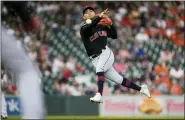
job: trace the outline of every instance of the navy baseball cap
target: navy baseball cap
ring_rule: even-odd
[[[88,6],[84,8],[83,13],[83,14],[89,9],[94,11],[94,8],[92,7]]]

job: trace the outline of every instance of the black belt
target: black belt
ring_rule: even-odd
[[[93,59],[99,56],[101,53],[96,53],[98,54],[94,54],[89,57],[91,59]]]
[[[93,59],[99,56],[102,52],[101,50],[99,53],[94,54],[88,57],[91,59]],[[107,49],[105,48],[101,49],[103,50]]]

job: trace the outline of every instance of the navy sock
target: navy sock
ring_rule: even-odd
[[[140,91],[141,89],[142,88],[129,80],[123,77],[123,80],[121,85],[125,86],[126,87],[131,88],[135,90]]]
[[[97,73],[98,79],[98,91],[102,96],[103,91],[104,81],[105,77],[104,76],[104,72],[99,72]]]

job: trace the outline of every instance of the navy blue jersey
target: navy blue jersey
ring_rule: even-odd
[[[114,26],[112,25],[108,28],[107,26],[103,26],[99,25],[97,27],[98,22],[102,19],[99,17],[95,17],[97,18],[93,19],[91,24],[87,24],[85,23],[81,28],[80,32],[83,43],[87,52],[88,56],[91,56],[96,54],[100,54],[103,48],[104,50],[105,48],[105,47],[107,44],[107,38],[109,38],[116,39],[117,37],[117,32]]]

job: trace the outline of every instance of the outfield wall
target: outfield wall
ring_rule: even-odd
[[[83,116],[99,116],[97,115],[104,116],[149,116],[153,115],[164,116],[184,116],[184,96],[164,96],[154,97],[154,96],[150,99],[147,98],[143,96],[130,96],[123,95],[119,96],[108,96],[104,97],[103,102],[102,104],[91,103],[89,100],[89,96],[82,96],[78,97],[70,96],[45,96],[46,103],[48,115],[58,115],[56,116],[65,115],[69,115],[76,116],[74,115]],[[7,96],[6,98],[7,104],[7,108],[9,116],[17,116],[21,115],[21,111],[22,111],[19,97],[15,96]]]
[[[48,115],[54,115],[58,116],[63,115],[72,115],[91,116],[95,116],[99,115],[99,105],[97,104],[93,104],[89,101],[89,97],[91,96],[82,96],[78,97],[72,96],[45,96],[45,102],[47,110]],[[11,116],[18,116],[22,114],[21,111],[22,111],[20,99],[18,96],[6,96],[7,105],[8,115]]]

